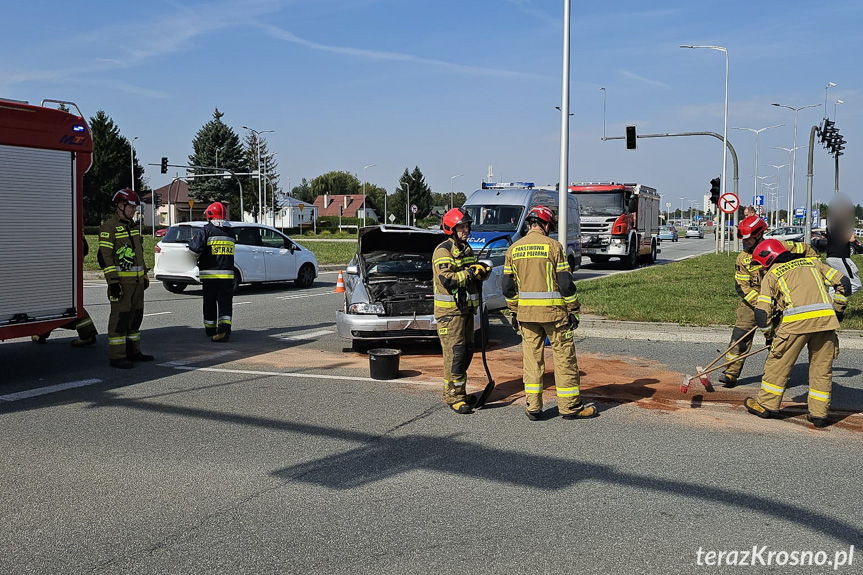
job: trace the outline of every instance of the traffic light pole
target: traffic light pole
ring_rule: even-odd
[[[738,166],[738,160],[736,152],[730,142],[721,135],[714,132],[704,131],[702,132],[668,133],[660,134],[637,134],[636,138],[656,138],[673,137],[696,136],[711,136],[725,142],[728,150],[731,154],[733,163],[733,192],[739,199],[738,188],[739,177]],[[738,212],[734,211],[734,229],[736,230],[738,223]],[[604,140],[624,140],[624,136],[602,138]],[[715,252],[719,253],[719,236],[717,235],[716,240]],[[735,251],[739,251],[739,241],[735,234]],[[720,233],[718,229],[716,234]]]

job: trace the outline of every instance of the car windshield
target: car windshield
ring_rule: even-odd
[[[660,231],[668,232],[672,231],[672,227],[670,226],[660,226]]]
[[[691,231],[698,231],[701,229],[697,226],[690,226],[688,229]]]
[[[493,232],[497,231],[510,232],[515,232],[521,220],[524,206],[506,205],[474,205],[472,206],[465,206],[461,209],[468,214],[473,220],[471,227],[471,231],[484,231]]]
[[[576,193],[579,203],[579,213],[583,216],[607,216],[611,215],[618,216],[624,213],[623,202],[623,193],[619,192],[597,193],[582,192]]]
[[[168,229],[162,241],[168,243],[188,243],[194,235],[197,229],[192,226],[184,225],[186,226],[173,226]]]
[[[368,275],[411,275],[422,274],[431,277],[432,265],[432,253],[421,253],[382,251],[374,251],[363,256],[366,270]]]

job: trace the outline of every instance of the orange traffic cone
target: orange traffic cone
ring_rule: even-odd
[[[340,269],[334,293],[345,293],[345,286],[343,278],[343,273]]]

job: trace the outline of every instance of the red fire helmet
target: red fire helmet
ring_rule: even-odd
[[[455,226],[461,224],[472,224],[473,222],[472,218],[467,214],[458,209],[455,208],[448,211],[443,217],[442,226],[445,234],[452,235],[454,231]]]

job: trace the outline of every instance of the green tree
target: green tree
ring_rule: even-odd
[[[116,191],[131,186],[131,142],[121,135],[118,128],[113,121],[103,110],[99,110],[90,120],[90,130],[94,146],[92,167],[85,175],[83,195],[84,205],[84,224],[90,226],[98,225],[115,211],[111,200]],[[144,170],[135,157],[134,162],[135,190],[143,190],[145,183],[143,179]]]
[[[431,190],[424,180],[424,176],[417,165],[411,173],[406,168],[399,181],[398,187],[388,199],[388,211],[395,216],[397,222],[406,222],[406,203],[409,196],[410,205],[417,205],[416,221],[429,216],[433,203]],[[410,220],[413,221],[413,215]]]
[[[450,203],[451,201],[449,192],[442,193],[432,192],[432,206],[445,206],[449,209],[453,207],[458,208],[464,205],[466,201],[466,195],[462,192],[455,192],[452,196],[452,206]]]
[[[340,171],[332,171],[312,179],[310,183],[314,197],[325,194],[350,195],[356,195],[361,193],[361,182],[356,176],[348,172]]]
[[[292,188],[290,194],[294,198],[310,204],[314,202],[315,196],[309,181],[303,178],[300,184]]]
[[[267,140],[259,134],[249,131],[244,139],[244,163],[248,168],[247,172],[258,172],[258,158],[260,158],[264,180],[259,184],[257,175],[247,178],[248,184],[244,182],[244,199],[246,210],[254,214],[257,221],[259,191],[264,207],[264,214],[272,204],[273,196],[279,197],[279,181],[280,177],[277,171],[278,164],[275,159],[275,152],[269,152]]]
[[[213,119],[206,123],[197,133],[192,142],[193,152],[188,158],[190,165],[214,168],[223,168],[236,172],[244,172],[244,151],[238,135],[222,121],[223,113],[216,108],[213,114]],[[189,179],[190,197],[201,202],[220,201],[230,206],[232,215],[239,215],[239,201],[238,184],[235,178],[207,177]],[[216,170],[202,170],[197,170],[195,174],[216,174]],[[249,186],[248,181],[243,181],[243,191]],[[244,208],[249,212],[249,205]]]

